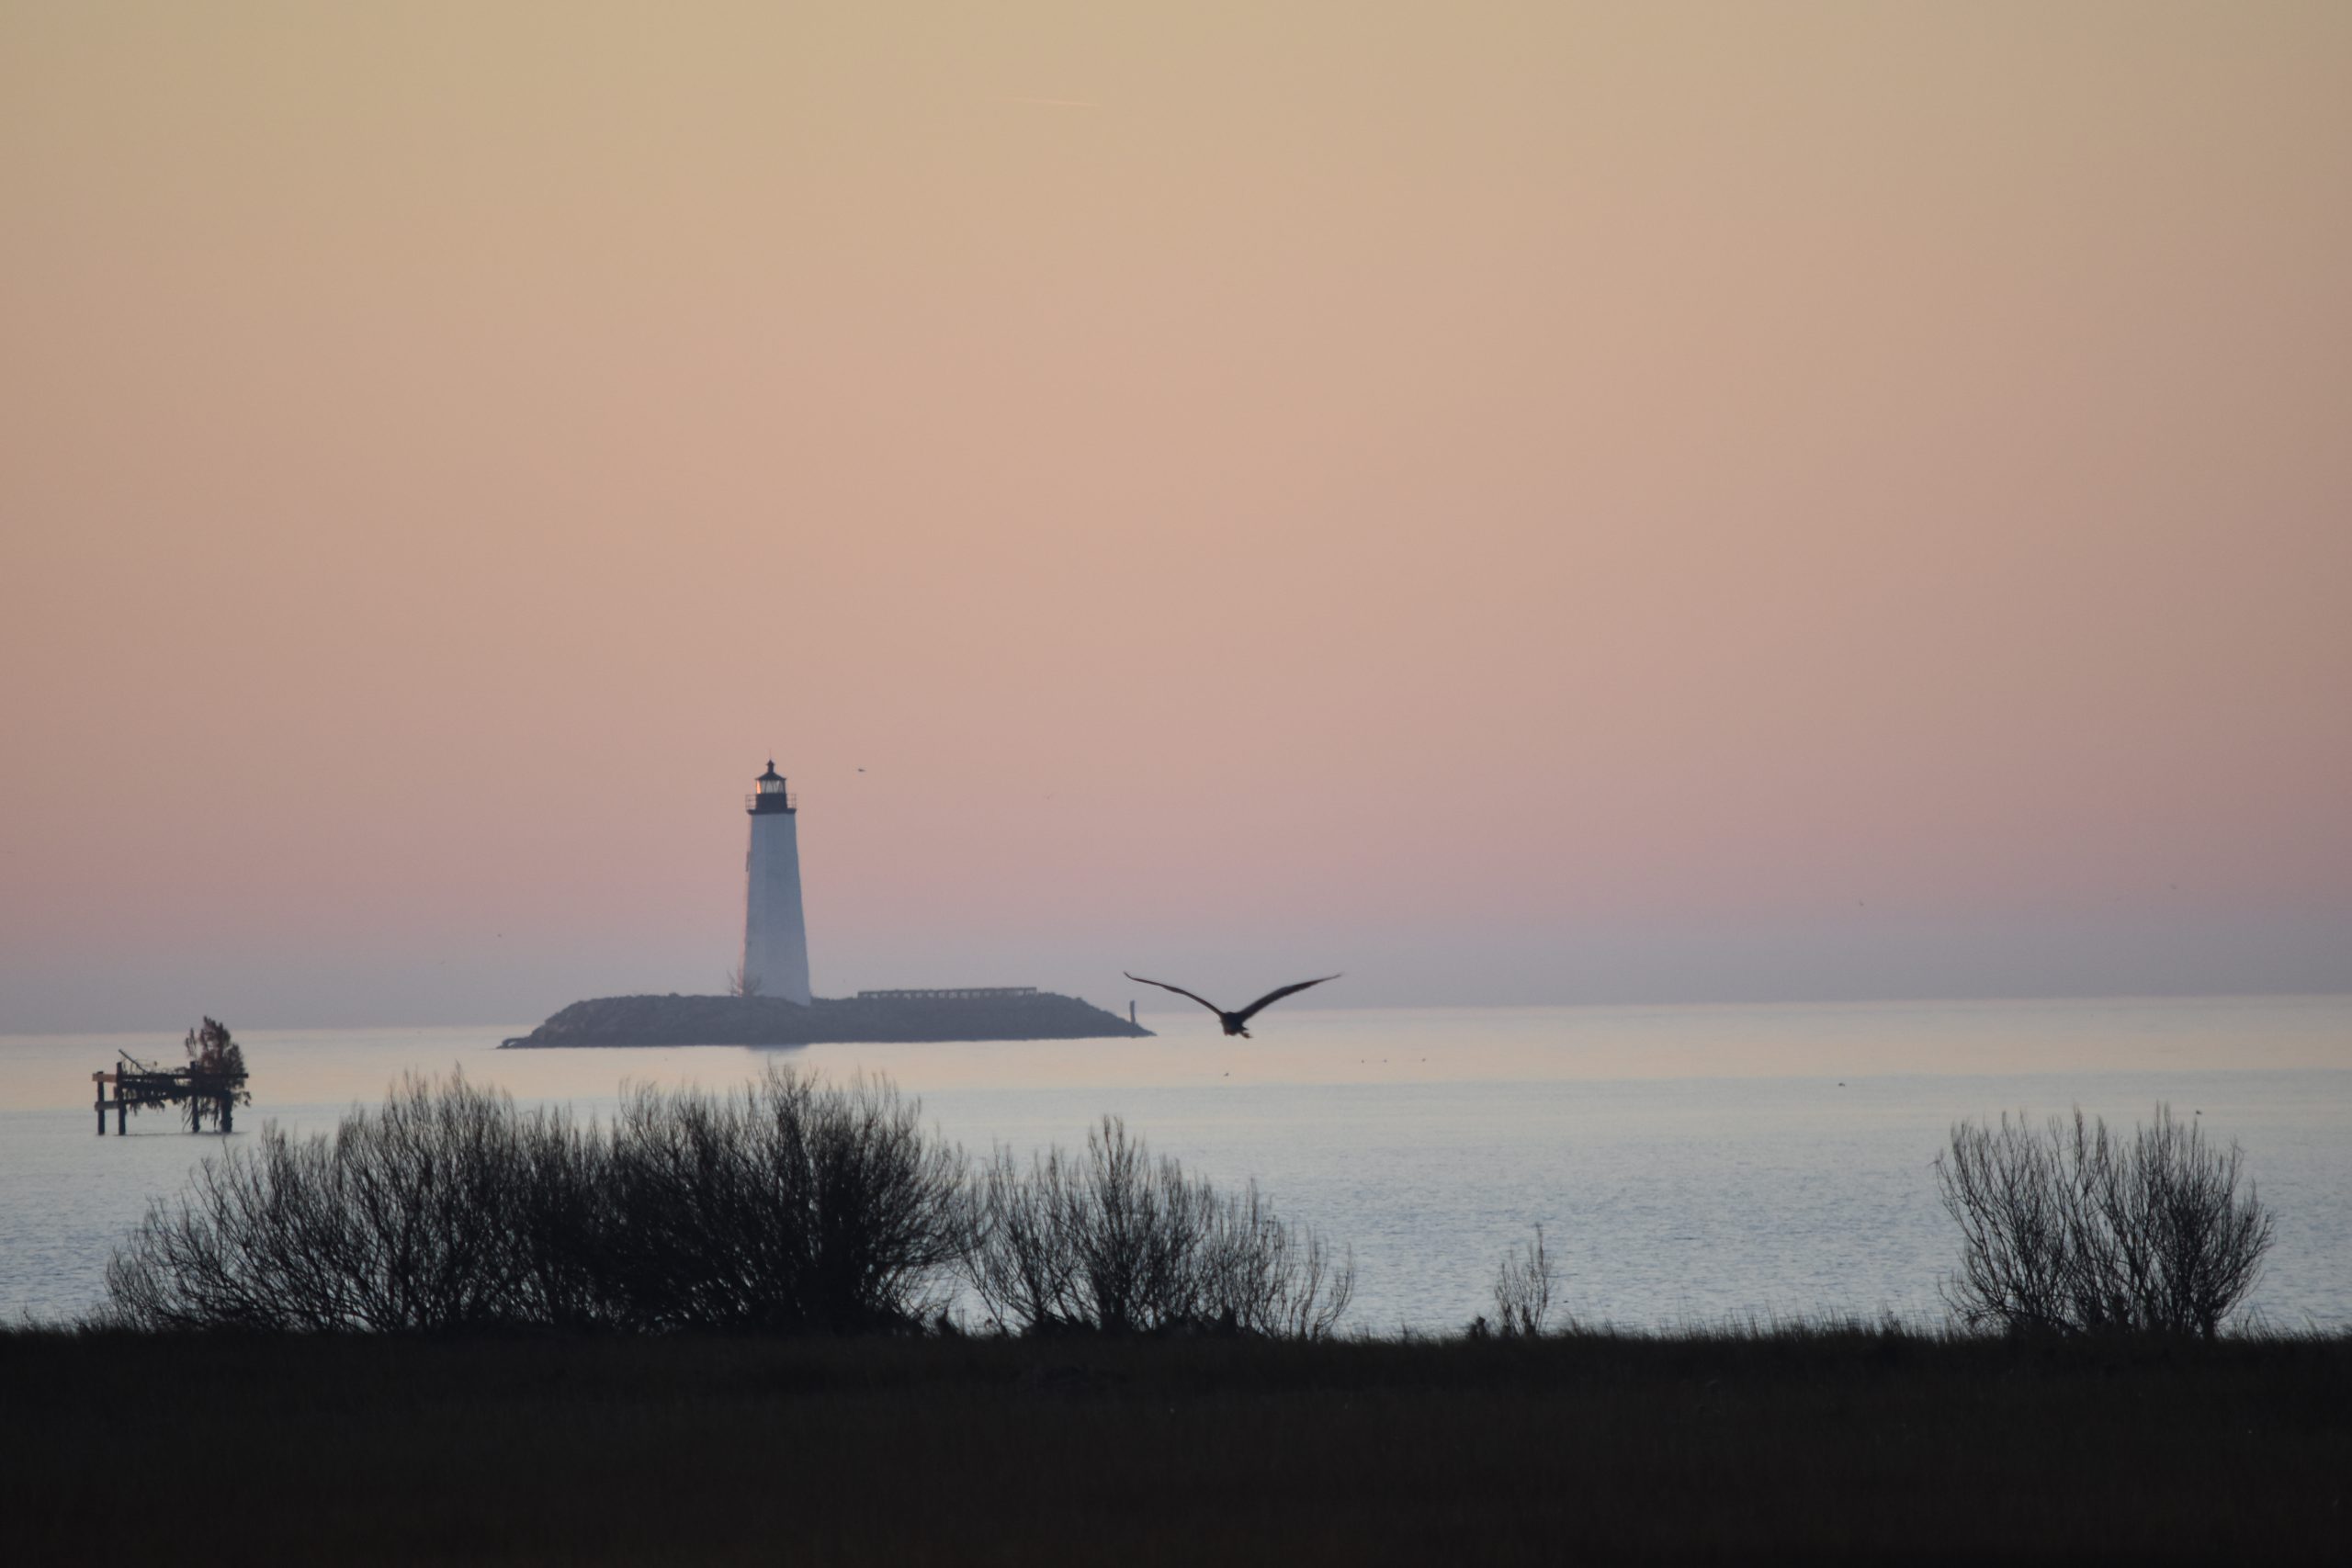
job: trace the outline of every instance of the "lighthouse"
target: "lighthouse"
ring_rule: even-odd
[[[745,929],[741,972],[745,992],[780,998],[806,1007],[812,1001],[797,851],[796,802],[771,760],[745,803],[750,818]]]

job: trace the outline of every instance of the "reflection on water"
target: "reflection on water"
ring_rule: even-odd
[[[527,1100],[566,1100],[584,1114],[608,1112],[623,1080],[729,1085],[777,1059],[835,1074],[887,1072],[968,1147],[1077,1141],[1096,1116],[1119,1113],[1164,1151],[1222,1180],[1256,1176],[1283,1210],[1354,1245],[1361,1270],[1356,1327],[1456,1326],[1482,1309],[1495,1261],[1539,1222],[1566,1266],[1566,1301],[1580,1316],[1644,1325],[1757,1311],[1936,1314],[1935,1280],[1954,1251],[1927,1168],[1955,1118],[2081,1106],[2128,1124],[2162,1099],[2248,1148],[2250,1169],[2279,1215],[2279,1244],[2256,1302],[2275,1323],[2352,1325],[2352,997],[1831,1006],[1291,1011],[1251,1040],[1226,1039],[1197,1009],[1151,1017],[1157,1040],[812,1047],[772,1054],[726,1047],[509,1052],[490,1048],[519,1028],[241,1032],[254,1076],[250,1124],[318,1129],[405,1071],[464,1071]],[[107,1245],[220,1142],[152,1115],[127,1138],[94,1137],[88,1077],[124,1046],[149,1057],[178,1050],[161,1035],[0,1038],[0,1312],[64,1315],[97,1298]]]

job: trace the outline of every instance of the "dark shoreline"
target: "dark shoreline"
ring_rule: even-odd
[[[1375,1562],[1751,1560],[1759,1555],[1890,1559],[2326,1560],[2345,1540],[2352,1468],[2352,1336],[2039,1346],[1854,1327],[1647,1337],[1580,1332],[1549,1338],[1285,1342],[1241,1339],[259,1337],[0,1332],[0,1492],[13,1562]]]
[[[817,998],[807,1008],[778,998],[667,995],[609,997],[575,1002],[555,1013],[529,1034],[502,1041],[501,1049],[670,1045],[787,1045],[860,1043],[932,1043],[1151,1037],[1153,1032],[1075,997],[1023,989],[993,994],[887,994],[876,998]]]

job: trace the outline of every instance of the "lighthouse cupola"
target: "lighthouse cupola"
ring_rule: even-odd
[[[775,813],[792,813],[796,808],[796,802],[787,788],[786,779],[776,772],[775,762],[770,759],[765,772],[755,780],[756,791],[745,798],[747,810],[755,816]]]

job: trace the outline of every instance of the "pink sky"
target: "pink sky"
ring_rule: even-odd
[[[816,986],[1032,982],[1123,1001],[1122,965],[1233,992],[1341,966],[1339,1004],[2352,987],[2352,6],[1219,5],[526,6],[6,6],[0,35],[0,1032],[190,1022],[529,1021],[583,993],[715,988],[740,942],[744,788],[772,750],[797,786]]]

